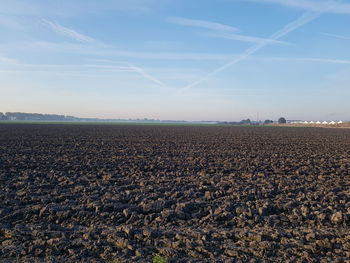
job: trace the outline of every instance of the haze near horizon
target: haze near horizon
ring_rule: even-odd
[[[258,111],[261,119],[276,119],[281,116],[291,119],[318,120],[349,120],[350,108],[348,100],[350,93],[350,1],[304,0],[204,0],[200,1],[166,0],[95,1],[91,0],[62,1],[4,0],[0,4],[0,112],[34,112],[71,115],[82,117],[117,118],[142,118],[188,120],[238,120],[246,118],[255,119]]]

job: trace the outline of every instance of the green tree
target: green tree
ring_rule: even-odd
[[[4,113],[0,112],[0,120],[7,120],[8,119]]]
[[[240,120],[240,124],[251,124],[251,120],[249,118],[247,119],[245,121],[245,119],[241,121]]]
[[[278,120],[278,123],[281,124],[285,124],[287,122],[285,118],[284,117],[280,117]]]

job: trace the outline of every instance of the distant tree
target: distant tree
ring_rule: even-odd
[[[0,113],[0,120],[6,120],[7,119],[5,115],[1,112]]]
[[[249,118],[245,120],[243,120],[239,123],[241,124],[251,124],[251,120]]]
[[[285,124],[287,122],[285,118],[284,117],[280,117],[278,120],[278,123],[281,124]]]
[[[264,124],[270,124],[274,122],[271,120],[266,120],[265,119]]]
[[[7,112],[2,116],[0,113],[0,120],[3,118],[5,118],[5,120],[18,120],[39,121],[62,121],[66,120],[66,117],[63,115],[46,114],[32,113],[12,112]],[[69,117],[70,119],[73,117]]]

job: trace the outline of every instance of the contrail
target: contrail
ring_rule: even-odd
[[[349,40],[350,40],[350,37],[344,36],[334,34],[324,33],[320,33],[323,35],[332,37],[340,39]]]
[[[274,59],[280,60],[296,61],[313,62],[327,63],[338,64],[350,64],[350,60],[342,60],[336,59],[318,58],[312,58],[304,57],[306,58],[300,57],[302,58],[276,58]],[[275,58],[271,58],[273,59]]]
[[[112,65],[87,65],[85,66],[92,67],[101,67],[107,70],[116,71],[125,71],[134,72],[139,74],[144,78],[160,86],[165,87],[167,86],[162,82],[153,76],[151,75],[142,68],[138,66],[133,65],[128,62],[124,61],[120,61],[116,63],[119,63],[125,64],[128,65],[123,67]],[[115,63],[117,62],[110,60],[97,60],[97,62],[104,62]]]
[[[185,87],[180,90],[182,92],[192,88],[214,76],[219,73],[229,68],[243,60],[247,59],[251,55],[268,45],[272,42],[277,40],[315,19],[323,13],[323,11],[315,12],[310,11],[306,12],[300,17],[294,21],[288,24],[265,40],[247,49],[234,60],[224,65],[209,73],[209,74],[202,78]]]
[[[163,87],[165,87],[165,84],[163,83],[159,80],[149,74],[143,69],[142,68],[131,65],[130,64],[130,69],[134,71],[135,72],[139,73],[141,75],[145,78]]]
[[[65,36],[80,42],[87,43],[92,43],[96,41],[92,38],[77,32],[74,30],[70,28],[65,27],[57,23],[55,23],[45,19],[42,19],[42,23],[48,26],[54,31],[57,33]]]

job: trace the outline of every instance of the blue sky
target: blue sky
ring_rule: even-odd
[[[302,0],[106,0],[0,0],[0,111],[17,111],[64,114],[85,117],[178,119],[191,120],[240,120],[244,118],[256,119],[258,111],[261,119],[276,119],[282,115],[289,119],[316,120],[350,120],[350,1]]]

